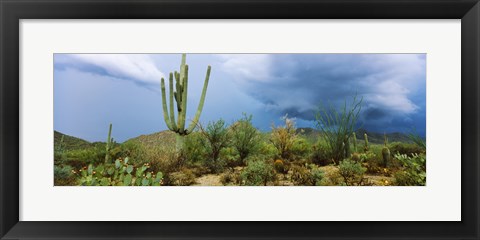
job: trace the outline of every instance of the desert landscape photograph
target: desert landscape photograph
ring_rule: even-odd
[[[336,186],[426,186],[427,179],[426,162],[426,54],[310,53],[287,54],[282,53],[262,54],[198,54],[194,53],[162,54],[78,54],[56,53],[54,57],[54,115],[53,186],[256,186],[260,187],[305,186],[319,187]]]

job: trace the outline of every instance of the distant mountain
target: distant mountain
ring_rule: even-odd
[[[358,129],[356,132],[356,136],[358,140],[364,140],[364,134],[367,133],[369,142],[372,143],[379,144],[383,144],[384,140],[384,135],[383,133],[379,133],[368,131],[364,129]],[[316,139],[322,135],[321,131],[318,130],[313,128],[298,128],[296,133],[304,135],[307,139]],[[386,135],[389,143],[390,142],[411,142],[407,134],[396,132],[393,133],[387,133]]]
[[[145,135],[141,135],[137,137],[129,139],[125,142],[129,142],[131,141],[140,143],[146,147],[152,147],[156,146],[160,144],[164,146],[167,145],[171,146],[175,146],[176,138],[176,133],[173,132],[168,130],[163,131]]]
[[[143,135],[130,139],[124,142],[136,142],[141,144],[146,147],[167,146],[174,147],[176,140],[176,134],[168,130],[164,131]],[[105,144],[101,142],[96,142],[92,143],[82,139],[63,134],[54,130],[54,142],[57,147],[63,135],[64,135],[64,143],[67,150],[80,149],[91,147],[93,147],[98,144]],[[364,133],[367,133],[368,137],[370,143],[383,144],[384,138],[383,133],[370,132],[364,129],[360,129],[356,131],[357,140],[364,140]],[[303,136],[312,142],[316,142],[317,140],[322,134],[319,130],[312,128],[298,128],[297,133]],[[411,141],[406,134],[396,132],[386,134],[389,142],[411,142]],[[264,134],[268,135],[270,133],[266,132]]]
[[[64,142],[66,150],[83,149],[94,146],[94,143],[91,143],[85,140],[75,137],[67,135],[57,131],[54,131],[54,145],[57,146],[60,142],[62,138],[63,135],[64,137],[63,142]]]

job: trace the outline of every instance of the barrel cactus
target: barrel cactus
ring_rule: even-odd
[[[176,133],[176,145],[177,151],[183,148],[184,142],[184,137],[192,132],[197,125],[203,108],[211,70],[211,66],[208,66],[201,96],[197,111],[192,121],[188,127],[185,127],[187,106],[188,74],[188,66],[186,63],[186,54],[182,54],[182,58],[180,68],[180,72],[175,71],[175,72],[169,74],[169,112],[167,108],[167,102],[164,77],[161,80],[161,88],[163,112],[164,120],[169,130],[170,130]],[[175,115],[174,100],[176,103],[176,108],[178,119],[176,122]],[[173,80],[175,77],[175,92],[173,88],[174,85]]]

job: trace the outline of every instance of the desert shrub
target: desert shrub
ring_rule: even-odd
[[[274,159],[278,154],[277,150],[273,144],[267,141],[263,141],[259,143],[258,155],[259,154],[263,156],[267,159]]]
[[[65,150],[63,163],[64,163],[71,166],[75,168],[79,168],[86,165],[99,163],[104,161],[105,153],[105,149],[101,147],[89,147],[91,148],[83,149],[79,149],[67,151],[66,152]]]
[[[54,151],[54,163],[56,164],[60,164],[64,162],[65,162],[66,158],[66,156],[64,152],[62,152]]]
[[[177,171],[183,167],[183,162],[178,160],[178,155],[175,148],[167,147],[152,147],[146,149],[145,153],[145,157],[146,161],[150,166],[151,170],[155,172],[160,171],[166,174]]]
[[[366,173],[375,174],[382,173],[383,169],[384,169],[383,164],[382,158],[380,156],[382,155],[378,155],[371,151],[366,151],[368,152],[360,153],[356,153],[352,154],[351,160],[360,164],[365,168],[366,168]]]
[[[128,141],[119,145],[119,153],[112,157],[120,158],[124,158],[128,157],[133,164],[141,164],[145,163],[145,149],[140,143],[133,141]]]
[[[296,185],[307,186],[318,186],[322,185],[322,180],[324,179],[325,175],[323,171],[315,165],[313,164],[306,164],[308,165],[304,166],[295,165],[291,167],[292,173],[291,177],[291,181]]]
[[[334,163],[334,161],[332,157],[331,151],[326,142],[322,140],[320,140],[315,144],[313,145],[312,150],[311,161],[316,164],[321,166],[325,166]]]
[[[219,159],[221,150],[227,146],[229,142],[229,137],[227,127],[222,119],[219,120],[214,122],[209,122],[205,129],[202,125],[199,125],[200,133],[204,136],[205,140],[205,147],[207,152],[206,165],[208,167],[214,172],[219,172],[223,170],[225,163]]]
[[[416,133],[415,129],[414,128],[408,135],[409,139],[419,147],[424,150],[424,154],[426,150],[426,142],[425,138],[421,137],[420,135]]]
[[[296,129],[294,119],[290,118],[286,115],[282,118],[286,124],[284,126],[280,126],[276,127],[272,123],[272,129],[270,137],[270,142],[274,145],[278,152],[280,158],[287,160],[292,157],[292,152],[295,142],[297,138]]]
[[[76,183],[76,177],[74,174],[74,169],[70,166],[59,166],[55,165],[54,168],[54,185],[57,186],[68,186],[75,185]]]
[[[139,166],[135,166],[129,163],[129,158],[122,159],[117,159],[114,164],[106,163],[108,164],[101,164],[94,166],[91,164],[79,170],[81,177],[79,181],[80,185],[89,186],[159,186],[162,184],[163,176],[162,172],[155,173],[149,169],[149,164],[144,164]]]
[[[170,174],[166,176],[166,181],[165,181],[167,185],[180,186],[187,186],[191,185],[195,183],[195,175],[192,170],[188,169],[189,168],[185,168],[180,171],[171,173]]]
[[[321,106],[316,115],[316,127],[322,132],[322,136],[327,143],[333,158],[338,162],[345,158],[350,157],[350,138],[356,127],[359,114],[361,110],[363,98],[362,97],[359,101],[355,95],[352,101],[347,107],[347,102],[346,99],[341,109],[337,110],[332,104],[328,108]]]
[[[272,165],[263,160],[250,160],[246,166],[241,173],[242,185],[253,186],[267,185],[269,182],[274,181],[276,176],[275,171]]]
[[[253,126],[252,121],[252,115],[248,116],[244,113],[242,118],[237,121],[231,125],[230,129],[231,135],[231,146],[235,148],[238,153],[239,157],[239,161],[243,162],[247,157],[253,154],[258,150],[258,146],[260,141],[260,135],[258,130]]]
[[[314,164],[310,164],[309,166],[311,174],[312,174],[312,183],[316,186],[324,185],[323,184],[325,176],[325,172],[315,165]]]
[[[422,154],[413,154],[410,156],[403,154],[396,154],[395,157],[397,159],[402,163],[403,169],[395,173],[395,180],[397,185],[404,186],[424,186],[426,183],[426,156]]]
[[[298,136],[297,137],[294,141],[291,152],[292,152],[292,156],[290,156],[294,159],[305,159],[310,157],[311,153],[312,147],[308,141],[305,138]]]
[[[425,153],[425,149],[424,149],[420,146],[416,144],[412,143],[392,142],[394,143],[389,144],[389,148],[391,153],[394,154],[403,154],[407,155],[416,154],[420,154]]]
[[[240,184],[242,180],[239,172],[234,172],[236,171],[229,170],[221,175],[220,178],[220,182],[224,185],[238,185]]]
[[[240,159],[239,155],[235,148],[231,147],[225,147],[227,148],[223,148],[220,153],[220,158],[223,159],[226,166],[227,167],[233,170],[235,167],[243,165],[243,163]]]
[[[337,167],[333,166],[325,166],[321,168],[324,173],[324,178],[321,180],[320,185],[325,186],[334,186],[345,185],[343,178],[339,173],[339,169]]]
[[[366,168],[362,167],[362,165],[349,159],[344,159],[346,160],[341,161],[339,165],[338,166],[339,170],[339,174],[343,177],[344,183],[348,186],[358,185],[362,185],[362,183],[364,180],[363,176],[366,171]]]
[[[205,156],[207,155],[207,151],[205,147],[205,139],[203,135],[199,132],[192,132],[192,133],[186,136],[185,139],[184,145],[182,150],[188,164],[202,164],[205,160]]]

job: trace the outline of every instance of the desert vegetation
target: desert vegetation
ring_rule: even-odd
[[[163,115],[167,130],[130,139],[121,143],[114,142],[115,126],[109,125],[106,141],[93,143],[58,132],[54,132],[54,186],[190,186],[194,185],[213,186],[422,186],[426,184],[426,147],[425,140],[413,131],[408,134],[397,133],[381,134],[362,129],[358,120],[362,109],[363,97],[357,95],[346,99],[340,106],[320,103],[315,120],[315,128],[297,127],[297,120],[284,114],[281,125],[272,124],[270,130],[262,131],[255,127],[253,121],[255,116],[245,113],[238,119],[228,122],[223,119],[201,123],[200,117],[206,96],[211,69],[208,65],[204,83],[196,113],[191,121],[187,121],[188,76],[189,68],[186,62],[186,56],[182,55],[180,70],[169,74],[169,97],[167,102],[165,80],[161,78],[161,88]]]
[[[223,120],[213,121],[200,126],[185,137],[181,151],[177,150],[177,134],[168,130],[131,139],[122,143],[116,143],[109,136],[106,142],[89,143],[83,140],[55,132],[55,159],[54,174],[55,185],[144,186],[185,186],[196,185],[219,186],[389,186],[423,186],[426,182],[426,153],[425,142],[418,136],[409,140],[401,138],[387,140],[394,134],[384,134],[382,143],[380,134],[368,133],[361,129],[349,133],[351,137],[346,137],[342,133],[340,144],[334,146],[328,141],[333,137],[323,133],[321,129],[299,128],[295,127],[295,119],[285,116],[283,120],[284,124],[278,126],[272,125],[270,132],[263,132],[255,128],[251,123],[253,116],[245,114],[242,118],[228,124]],[[368,140],[369,134],[375,136],[377,140]],[[114,130],[109,134],[114,135]]]

